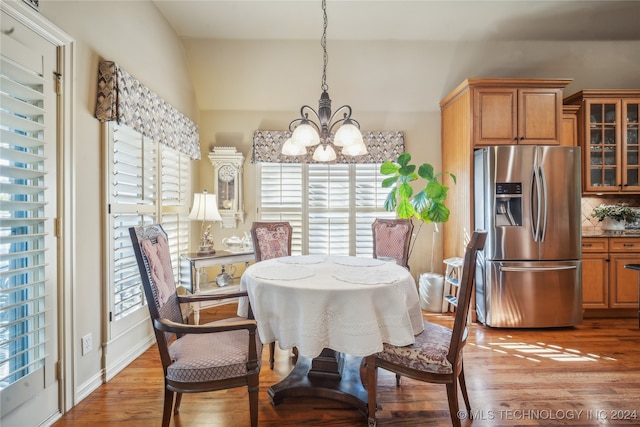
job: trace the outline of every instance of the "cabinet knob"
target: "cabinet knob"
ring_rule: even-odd
[[[583,243],[583,245],[581,246],[586,247],[590,247],[593,245],[590,243]]]
[[[623,246],[626,247],[634,247],[634,244],[632,243],[624,243]]]

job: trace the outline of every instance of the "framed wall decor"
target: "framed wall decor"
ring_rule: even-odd
[[[244,222],[245,217],[243,195],[243,171],[244,155],[233,147],[214,147],[208,156],[214,168],[214,189],[217,199],[218,210],[223,220],[221,223],[221,228],[236,228],[238,221]]]

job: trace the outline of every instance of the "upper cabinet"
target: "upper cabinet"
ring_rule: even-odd
[[[640,90],[584,90],[566,98],[564,102],[568,105],[578,105],[578,138],[583,154],[583,194],[640,194],[640,165],[638,157]]]
[[[507,145],[519,144],[542,145],[559,145],[561,141],[562,127],[562,100],[563,96],[561,88],[522,87],[518,88],[506,87],[487,87],[483,85],[473,88],[474,108],[474,118],[478,124],[474,128],[474,146]]]

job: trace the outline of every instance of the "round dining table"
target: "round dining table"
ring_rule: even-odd
[[[290,397],[317,397],[333,399],[349,403],[366,415],[367,407],[367,395],[360,378],[360,366],[364,357],[382,350],[384,343],[400,346],[410,345],[423,328],[422,314],[415,281],[407,269],[394,263],[373,258],[340,256],[309,255],[277,258],[256,263],[246,269],[241,278],[240,289],[248,292],[250,305],[257,322],[259,335],[264,344],[276,341],[282,350],[296,348],[299,356],[294,368],[286,378],[268,389],[271,402],[275,405]],[[248,313],[247,298],[240,298],[237,314],[245,317]]]

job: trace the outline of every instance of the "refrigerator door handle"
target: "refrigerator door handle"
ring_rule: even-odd
[[[542,166],[538,167],[538,172],[540,179],[540,183],[539,192],[541,188],[542,194],[540,198],[543,204],[540,210],[543,217],[542,220],[542,224],[539,231],[539,241],[544,243],[546,233],[548,212],[547,205],[548,207],[548,199],[546,175]]]
[[[534,166],[532,172],[531,195],[531,200],[530,207],[531,205],[532,231],[532,237],[534,242],[538,242],[540,238],[541,216],[541,207],[540,180],[538,168]]]
[[[533,268],[527,267],[505,267],[503,266],[499,267],[500,271],[512,272],[533,271],[547,271],[570,270],[575,270],[577,267],[574,265],[570,266],[544,267]]]

